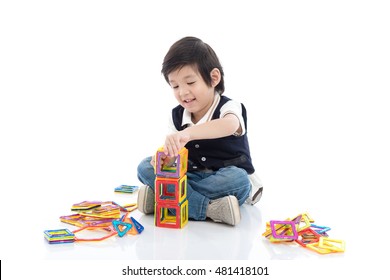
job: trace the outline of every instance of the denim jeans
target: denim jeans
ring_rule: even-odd
[[[246,170],[233,166],[229,166],[220,169],[217,171],[208,171],[204,172],[200,171],[191,172],[187,172],[187,193],[189,218],[195,220],[205,220],[207,207],[210,201],[216,199],[229,195],[233,195],[238,199],[239,205],[243,204],[250,193],[251,185]],[[147,157],[138,165],[138,179],[144,184],[150,186],[154,191],[156,177],[153,166],[150,163],[152,157]]]

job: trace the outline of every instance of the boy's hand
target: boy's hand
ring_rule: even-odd
[[[160,169],[163,169],[163,166],[171,166],[175,163],[176,159],[176,157],[170,157],[166,155],[161,155],[160,158],[160,162],[158,163],[160,167]],[[156,161],[156,157],[157,156],[153,155],[151,160],[150,163],[153,166],[155,166]]]
[[[179,153],[180,150],[188,143],[190,139],[190,135],[185,130],[174,133],[167,136],[166,137],[164,148],[164,152],[167,156],[172,157],[176,157]]]

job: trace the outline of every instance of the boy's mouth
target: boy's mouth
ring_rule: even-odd
[[[193,102],[195,99],[196,98],[192,99],[187,99],[183,100],[183,102],[188,104],[189,103]]]

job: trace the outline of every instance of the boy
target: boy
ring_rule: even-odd
[[[252,204],[256,203],[261,197],[262,189],[261,183],[254,174],[255,169],[252,164],[246,132],[246,111],[243,105],[224,96],[224,75],[222,67],[217,56],[211,47],[196,37],[185,37],[173,44],[164,58],[162,70],[164,77],[173,90],[174,95],[179,105],[172,110],[170,127],[173,132],[165,137],[164,150],[166,156],[160,164],[168,164],[174,160],[181,148],[185,146],[189,150],[187,178],[187,196],[189,204],[188,214],[190,219],[199,220],[211,219],[216,222],[220,222],[236,226],[240,221],[240,206],[246,201]],[[155,160],[154,156],[145,159],[138,165],[138,178],[145,186],[140,188],[138,198],[138,209],[145,214],[154,213],[154,186],[155,176],[153,166]]]

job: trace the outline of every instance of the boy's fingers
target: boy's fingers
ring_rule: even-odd
[[[169,137],[166,142],[167,151],[168,151],[167,155],[170,156],[174,156],[175,154],[175,142],[173,138]]]
[[[172,134],[166,137],[166,139],[164,147],[164,153],[169,156],[172,157],[174,157],[178,155],[181,149],[188,140],[188,138],[187,136],[183,137],[180,133],[175,133],[177,134]]]

